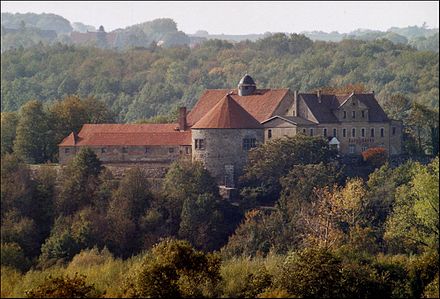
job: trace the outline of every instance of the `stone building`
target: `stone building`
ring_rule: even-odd
[[[179,158],[201,160],[221,185],[233,187],[241,174],[246,163],[249,149],[272,139],[303,134],[327,138],[330,145],[338,149],[341,155],[355,156],[372,147],[384,147],[389,155],[397,155],[401,153],[402,124],[398,121],[390,120],[378,103],[373,92],[367,93],[354,93],[342,95],[315,93],[301,93],[287,89],[258,89],[254,81],[249,75],[245,75],[240,81],[237,89],[218,89],[206,90],[188,114],[185,107],[180,110],[179,122],[174,124],[118,124],[84,125],[78,135],[71,133],[59,146],[59,161],[64,164],[75,154],[79,147],[90,146],[104,163],[130,163],[156,165],[167,165]]]

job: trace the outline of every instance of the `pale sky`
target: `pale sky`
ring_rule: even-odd
[[[189,2],[123,1],[1,1],[1,12],[22,13],[30,12],[37,13],[54,13],[62,16],[71,22],[80,22],[97,27],[102,24],[107,31],[125,27],[158,18],[172,18],[178,24],[178,29],[190,34],[200,30],[205,30],[212,34],[243,34],[271,32],[295,32],[319,30],[327,32],[336,31],[346,33],[360,28],[385,31],[391,27],[421,26],[425,21],[428,28],[439,28],[439,1],[389,1],[381,2],[367,1],[347,2],[343,1],[323,2],[315,1],[311,2],[255,1],[251,2],[229,1],[193,1]]]

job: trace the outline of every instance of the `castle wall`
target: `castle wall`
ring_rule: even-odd
[[[264,139],[264,129],[192,129],[192,150],[193,160],[202,161],[207,169],[210,172],[220,185],[225,185],[225,181],[230,186],[237,182],[238,177],[243,174],[243,168],[247,162],[248,150],[243,148],[243,139],[248,138],[255,138],[257,145],[263,143]],[[195,139],[204,139],[204,149],[195,149]]]
[[[103,163],[128,163],[132,162],[149,163],[171,163],[181,157],[185,157],[189,159],[191,156],[191,146],[181,146],[175,145],[173,146],[101,146],[97,147],[89,146]],[[61,164],[65,164],[76,155],[75,154],[79,151],[80,147],[59,147],[59,161]]]

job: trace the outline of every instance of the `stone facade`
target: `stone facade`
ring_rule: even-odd
[[[221,185],[232,187],[234,186],[239,176],[242,174],[243,168],[246,164],[247,160],[248,149],[244,147],[244,139],[255,139],[255,146],[264,142],[263,129],[192,129],[192,154],[193,160],[202,161],[205,166]],[[203,148],[196,148],[196,140],[203,140]]]

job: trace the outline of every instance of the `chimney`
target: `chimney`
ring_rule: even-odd
[[[297,118],[298,114],[298,90],[294,90],[294,116],[296,116]]]
[[[321,90],[318,90],[317,93],[318,102],[321,103]]]
[[[187,126],[186,115],[186,107],[180,107],[179,112],[179,129],[180,131],[184,131],[185,130]]]

